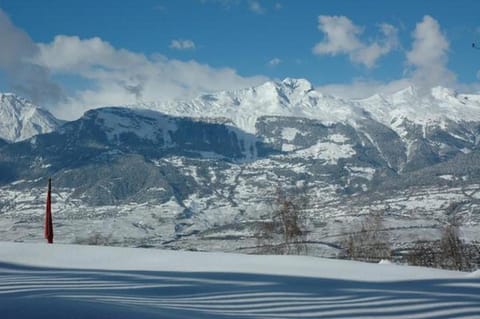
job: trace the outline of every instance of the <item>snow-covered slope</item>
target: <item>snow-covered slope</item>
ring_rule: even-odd
[[[149,102],[130,106],[136,108],[145,108],[155,110],[173,116],[220,119],[229,121],[239,128],[249,133],[256,133],[256,126],[258,118],[265,116],[297,117],[319,120],[326,123],[347,123],[354,124],[367,118],[371,118],[400,133],[404,131],[401,127],[405,120],[424,126],[437,125],[444,127],[448,121],[480,121],[480,95],[468,94],[459,94],[448,88],[436,87],[427,92],[421,92],[416,88],[411,86],[390,95],[377,94],[365,99],[350,100],[324,94],[314,89],[311,83],[304,79],[287,78],[282,81],[269,81],[259,86],[232,91],[226,91],[202,95],[190,101]],[[50,132],[56,128],[60,121],[54,118],[49,112],[34,105],[28,101],[13,94],[0,94],[0,137],[8,141],[19,141],[40,133]]]
[[[280,82],[269,81],[259,86],[235,91],[225,91],[213,94],[205,94],[191,101],[176,101],[153,103],[144,103],[136,107],[153,109],[164,113],[178,116],[223,118],[228,119],[241,129],[250,133],[256,133],[255,126],[259,117],[268,116],[300,117],[318,119],[327,122],[342,122],[361,115],[354,115],[361,110],[352,107],[355,103],[319,93],[313,87],[307,80],[288,78]]]
[[[33,104],[27,100],[10,93],[0,93],[0,138],[1,138],[10,142],[17,142],[31,137],[35,135],[50,132],[57,128],[62,122],[54,117],[51,113]]]
[[[391,95],[383,95],[377,94],[368,98],[356,101],[362,108],[371,114],[372,118],[390,127],[402,135],[402,129],[398,129],[406,120],[424,127],[436,125],[444,128],[448,122],[468,122],[480,120],[480,95],[466,94],[459,94],[453,90],[442,87],[436,87],[427,92],[420,93],[415,87],[410,86]]]
[[[54,244],[50,245],[42,243],[18,243],[0,242],[0,263],[10,263],[41,267],[120,270],[195,272],[216,272],[249,273],[306,277],[379,282],[385,281],[417,279],[456,278],[465,278],[467,273],[419,267],[401,266],[392,264],[386,265],[367,264],[360,262],[302,256],[268,255],[253,255],[211,252],[195,252],[153,249],[110,247]]]
[[[193,318],[394,318],[477,318],[480,311],[480,288],[477,273],[464,273],[385,264],[368,264],[357,262],[296,256],[270,256],[188,252],[62,245],[0,243],[0,307],[3,318]]]
[[[458,94],[453,90],[441,87],[436,87],[427,92],[420,93],[418,89],[409,87],[390,95],[383,95],[377,94],[369,98],[358,100],[348,100],[324,94],[314,89],[310,82],[304,79],[297,79],[287,78],[280,82],[269,81],[259,86],[235,91],[226,91],[213,94],[206,94],[190,101],[177,101],[150,103],[145,103],[136,106],[160,111],[164,113],[178,116],[224,118],[228,119],[240,128],[250,133],[256,133],[255,126],[258,118],[262,116],[276,116],[299,117],[314,119],[329,123],[345,122],[354,123],[369,117],[395,130],[406,119],[414,123],[423,124],[437,124],[442,125],[446,120],[455,121],[480,121],[480,95],[464,94]]]

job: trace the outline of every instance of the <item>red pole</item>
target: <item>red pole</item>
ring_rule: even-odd
[[[45,225],[45,237],[50,245],[53,243],[53,224],[51,210],[51,178],[49,178],[48,183],[48,189],[46,206]]]

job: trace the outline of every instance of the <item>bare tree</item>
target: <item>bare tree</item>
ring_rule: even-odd
[[[347,237],[344,243],[344,249],[346,257],[351,259],[372,262],[377,262],[382,259],[389,259],[391,256],[391,251],[388,234],[384,229],[383,220],[384,211],[379,212],[375,212],[368,215],[361,221],[360,225],[353,226],[358,230],[351,233]]]
[[[447,221],[442,230],[442,234],[439,245],[440,250],[439,255],[439,264],[441,268],[460,270],[464,270],[470,268],[469,259],[466,253],[466,246],[460,237],[460,233],[461,219],[458,214],[465,202],[453,202],[447,207],[446,211]]]
[[[290,195],[286,195],[285,191],[279,188],[277,192],[275,205],[269,219],[260,222],[257,228],[256,234],[258,251],[261,253],[286,254],[299,254],[306,253],[305,237],[306,233],[306,219],[303,213],[306,205],[306,200],[304,196],[298,194]]]
[[[407,259],[410,265],[457,270],[468,271],[474,269],[476,264],[475,259],[478,259],[477,247],[474,245],[468,245],[460,238],[458,228],[456,225],[448,224],[442,228],[442,235],[439,241],[425,241],[417,242],[408,254]]]
[[[406,257],[408,264],[415,266],[431,267],[433,268],[438,267],[438,251],[432,243],[427,241],[417,241],[414,246],[408,253]]]
[[[439,263],[442,268],[458,270],[468,270],[471,268],[469,255],[467,252],[467,248],[465,244],[461,239],[459,233],[459,225],[452,223],[448,223],[450,224],[445,225],[442,232],[442,236],[440,242],[440,259]]]
[[[105,235],[99,232],[96,231],[91,233],[86,237],[76,237],[74,242],[75,244],[86,245],[108,246],[112,245],[112,234]]]
[[[452,202],[446,209],[446,220],[441,230],[441,236],[440,240],[428,242],[425,241],[417,243],[408,255],[408,262],[413,265],[441,268],[447,269],[468,271],[474,269],[478,262],[478,249],[475,244],[466,244],[461,238],[460,232],[461,220],[458,213],[465,203],[463,202]]]

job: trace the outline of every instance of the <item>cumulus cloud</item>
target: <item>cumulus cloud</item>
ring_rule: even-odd
[[[409,79],[405,78],[387,82],[383,82],[366,79],[355,79],[352,83],[344,84],[328,84],[317,87],[317,90],[323,93],[350,99],[357,99],[366,98],[376,94],[383,94],[388,95],[394,93],[413,84]]]
[[[46,103],[57,102],[63,98],[63,92],[61,87],[50,78],[50,74],[48,68],[32,63],[31,60],[38,52],[38,47],[24,31],[16,27],[5,13],[0,8],[0,43],[1,47],[0,52],[0,69],[4,71],[7,76],[9,84],[14,91],[27,97],[37,103]]]
[[[318,21],[319,22],[318,29],[324,33],[326,38],[323,42],[318,43],[314,48],[314,52],[318,54],[330,54],[334,55],[340,53],[349,53],[361,47],[362,45],[358,39],[358,35],[362,34],[363,29],[353,24],[351,20],[344,16],[319,16]]]
[[[168,58],[160,54],[146,55],[115,47],[98,37],[84,39],[74,36],[57,35],[51,43],[34,43],[26,32],[15,26],[0,8],[0,71],[13,91],[47,107],[58,117],[66,119],[74,119],[90,108],[112,105],[123,105],[146,101],[180,99],[188,99],[205,92],[236,89],[259,84],[269,79],[262,76],[243,77],[232,68],[216,68],[194,61],[182,61]],[[81,87],[72,87],[68,93],[51,79],[59,76],[70,79],[77,83],[82,83]],[[180,47],[191,47],[193,43],[183,42]]]
[[[268,65],[273,67],[279,65],[282,61],[282,60],[278,58],[275,58],[271,59],[268,63]]]
[[[448,67],[448,57],[450,45],[446,36],[442,31],[438,21],[427,15],[418,23],[412,33],[412,42],[411,49],[406,52],[405,59],[405,66],[403,78],[398,79],[387,82],[383,82],[366,79],[357,79],[350,83],[344,84],[331,84],[318,87],[319,90],[326,93],[349,98],[365,98],[376,93],[389,94],[411,85],[415,86],[420,94],[428,94],[431,88],[437,86],[445,86],[468,92],[478,90],[479,85],[475,83],[471,84],[464,84],[456,82],[456,76]],[[358,37],[363,32],[362,28],[356,26],[347,18],[338,17],[331,23],[326,23],[330,28],[324,29],[333,36],[320,43],[319,50],[332,55],[342,53],[349,54],[351,59],[356,59],[351,54],[360,48],[365,48],[364,53],[368,56],[366,48],[372,48],[373,52],[379,50],[373,46],[377,43],[372,43],[368,47],[361,43]],[[383,43],[378,42],[380,48],[388,46],[389,38],[395,39],[397,35],[397,29],[387,24],[382,24],[380,28],[384,38]],[[327,41],[331,38],[337,41]],[[365,62],[370,60],[364,57]],[[371,57],[370,61],[375,60]]]
[[[360,36],[364,33],[364,28],[356,25],[349,19],[344,16],[325,16],[323,15],[318,17],[318,29],[325,34],[324,40],[316,44],[313,49],[314,53],[320,55],[330,55],[334,56],[340,54],[347,54],[352,62],[362,64],[369,68],[374,67],[377,60],[382,56],[388,53],[398,46],[398,31],[394,26],[384,23],[379,26],[380,33],[382,34],[382,39],[368,43],[361,41]]]
[[[413,40],[413,44],[411,50],[406,54],[407,64],[411,69],[413,81],[418,85],[424,87],[429,87],[437,85],[453,85],[455,81],[455,75],[448,69],[447,65],[448,61],[449,43],[446,37],[442,32],[439,23],[433,18],[427,15],[417,24],[415,29],[412,34]]]
[[[173,49],[182,50],[192,50],[196,48],[196,46],[194,42],[192,40],[176,39],[177,40],[172,40],[169,46],[169,48]]]
[[[261,6],[260,2],[256,1],[249,1],[249,10],[257,14],[261,14],[265,13],[265,8]]]
[[[59,35],[50,43],[38,44],[39,50],[35,61],[38,65],[49,69],[55,74],[78,76],[92,83],[91,88],[77,91],[73,96],[69,97],[68,103],[62,103],[63,108],[56,113],[63,118],[71,118],[81,115],[86,109],[100,106],[133,104],[144,101],[184,98],[186,99],[194,97],[200,93],[235,89],[260,84],[268,79],[262,76],[244,77],[239,75],[232,68],[216,68],[193,61],[183,61],[171,59],[159,54],[148,56],[122,49],[117,49],[107,42],[97,37],[83,40],[78,37]]]

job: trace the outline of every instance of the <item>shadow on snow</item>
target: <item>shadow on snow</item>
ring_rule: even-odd
[[[39,268],[0,263],[0,308],[3,318],[209,318],[360,318],[364,317],[387,318],[474,318],[480,315],[480,281],[476,278],[419,280],[387,282],[366,282],[331,279],[253,274],[188,272],[136,271],[119,271]]]

